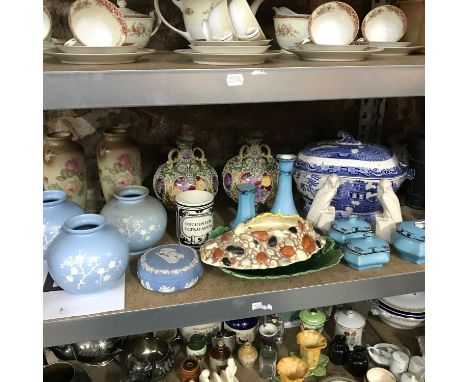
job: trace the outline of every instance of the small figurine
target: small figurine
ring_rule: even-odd
[[[383,213],[376,213],[376,235],[390,243],[391,241],[391,236],[396,228],[396,224],[402,222],[402,217],[400,204],[399,200],[392,187],[391,181],[387,179],[382,179],[379,183],[377,193],[378,199],[383,208]]]
[[[339,184],[339,177],[335,174],[330,174],[321,188],[317,191],[310,208],[306,220],[310,222],[314,228],[318,229],[325,233],[328,231],[335,218],[335,207],[329,205],[337,192]]]
[[[206,369],[205,369],[203,370],[202,370],[200,375],[199,378],[199,382],[210,382],[210,378],[209,380],[210,374],[210,370]]]
[[[226,369],[221,371],[221,378],[222,382],[237,382],[237,378],[235,376],[236,370],[237,372],[237,367],[235,364],[234,358],[230,357],[229,359],[228,357],[228,365]]]

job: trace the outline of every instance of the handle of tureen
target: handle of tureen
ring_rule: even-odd
[[[415,176],[415,170],[407,167],[408,168],[404,168],[403,172],[404,176],[404,179],[413,180]]]
[[[159,5],[159,0],[154,0],[155,11],[160,20],[168,27],[185,38],[190,42],[193,40],[189,33],[185,31],[180,30],[171,25],[163,16],[160,10]],[[175,5],[182,11],[183,11],[182,5],[180,0],[172,0]]]
[[[161,18],[156,15],[154,11],[151,11],[149,14],[150,16],[155,18],[156,22],[156,24],[150,36],[153,36],[158,30],[161,25]]]
[[[351,134],[344,130],[340,130],[337,135],[340,139],[335,142],[342,144],[357,145],[361,145],[362,143],[354,138]]]

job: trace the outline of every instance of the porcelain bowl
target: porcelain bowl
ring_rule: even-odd
[[[383,5],[373,9],[367,14],[363,20],[361,29],[365,40],[376,42],[396,42],[400,40],[406,32],[407,26],[407,19],[405,13],[400,8],[390,5]]]
[[[422,319],[408,318],[402,317],[389,313],[379,307],[377,310],[379,318],[385,323],[390,326],[398,329],[407,330],[413,329],[424,325],[426,319]]]
[[[75,38],[84,45],[104,47],[109,46],[120,46],[125,42],[128,32],[127,24],[123,15],[119,9],[108,0],[76,0],[71,6],[68,15],[69,26]]]
[[[238,345],[240,345],[245,342],[248,341],[252,343],[255,339],[257,331],[259,321],[258,317],[253,317],[249,318],[236,320],[233,320],[224,322],[225,329],[236,333],[236,341]]]
[[[287,50],[291,48],[296,48],[296,44],[301,43],[304,39],[308,38],[308,31],[309,15],[298,14],[296,15],[277,15],[273,17],[276,40],[281,48]]]

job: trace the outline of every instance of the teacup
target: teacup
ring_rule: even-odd
[[[228,5],[229,15],[236,34],[240,40],[265,40],[266,38],[255,16],[256,11],[263,1],[264,0],[255,0],[250,6],[246,0],[230,0]]]
[[[396,382],[396,380],[392,373],[387,370],[383,368],[377,368],[379,367],[375,368],[372,368],[367,371],[364,381],[367,382]]]
[[[229,41],[237,39],[233,25],[232,25],[228,10],[227,0],[222,0],[214,6],[209,13],[207,18],[203,21],[202,25],[203,33],[207,41],[216,40]]]
[[[309,36],[308,25],[310,15],[300,14],[294,15],[275,15],[273,18],[276,39],[280,47],[286,50],[292,48],[296,48],[296,44],[300,43]]]

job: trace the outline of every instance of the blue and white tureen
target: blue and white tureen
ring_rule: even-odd
[[[177,244],[171,244],[154,247],[142,254],[137,263],[137,275],[143,287],[149,290],[162,293],[170,293],[190,288],[197,283],[203,272],[203,268],[201,263],[195,250],[189,247]]]
[[[338,134],[341,139],[308,144],[298,155],[298,159],[295,163],[293,176],[299,191],[305,202],[304,209],[306,214],[317,192],[323,185],[328,175],[335,174],[339,177],[339,186],[336,194],[332,201],[331,205],[335,207],[336,217],[345,217],[352,213],[357,214],[363,219],[371,222],[375,221],[375,212],[383,210],[377,198],[377,188],[381,179],[388,179],[392,181],[393,188],[396,192],[404,180],[413,178],[413,171],[400,163],[396,156],[388,149],[378,145],[362,143],[356,140],[348,133],[341,130]]]

